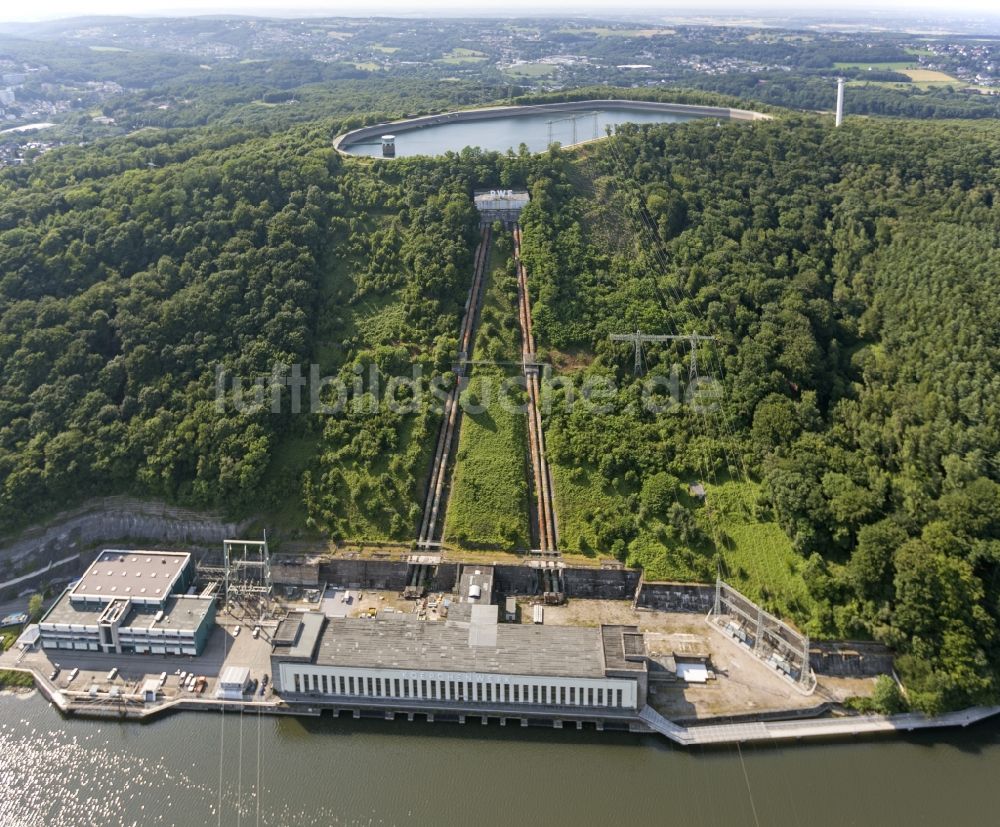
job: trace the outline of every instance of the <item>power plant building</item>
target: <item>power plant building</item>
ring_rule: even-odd
[[[201,654],[214,622],[216,597],[185,594],[195,578],[191,554],[179,552],[104,550],[78,581],[67,588],[39,623],[40,644],[46,649],[66,649],[116,653],[191,655]]]
[[[643,635],[633,626],[571,627],[498,622],[498,605],[454,604],[447,621],[421,621],[412,616],[395,614],[376,618],[327,618],[312,612],[290,617],[278,631],[272,653],[272,673],[276,691],[286,700],[349,706],[401,706],[515,715],[519,711],[557,716],[599,716],[603,713],[633,713],[645,705],[648,675]]]

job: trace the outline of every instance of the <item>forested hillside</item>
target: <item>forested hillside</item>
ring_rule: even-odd
[[[5,529],[60,505],[103,492],[134,489],[186,503],[244,505],[261,497],[271,445],[285,425],[267,414],[219,415],[213,401],[214,364],[222,363],[244,376],[269,371],[272,361],[301,361],[312,349],[317,293],[316,262],[323,254],[331,208],[329,192],[340,165],[332,151],[285,138],[272,140],[235,135],[143,150],[141,142],[116,145],[114,160],[95,153],[44,160],[26,177],[7,177],[0,218],[0,362],[3,366],[0,421],[0,525]],[[135,168],[135,153],[157,160],[157,169]]]
[[[823,635],[876,637],[898,647],[913,701],[925,709],[995,698],[1000,608],[1000,378],[1000,204],[996,204],[1000,136],[990,127],[860,121],[835,131],[812,119],[785,119],[744,128],[698,123],[679,129],[629,128],[579,161],[555,155],[532,185],[533,201],[524,218],[526,257],[537,290],[536,329],[556,362],[576,366],[578,380],[601,374],[624,388],[604,416],[568,404],[561,388],[548,424],[564,540],[586,552],[595,547],[646,566],[648,576],[724,576]],[[638,329],[653,333],[698,332],[718,339],[697,349],[702,373],[724,380],[721,408],[704,414],[680,405],[654,415],[639,404],[642,383],[633,376],[632,351],[608,341],[608,334]],[[687,343],[647,345],[649,372],[664,373],[676,361],[686,382],[691,356]],[[705,483],[705,505],[688,495],[688,482]]]
[[[344,164],[329,146],[329,129],[300,130],[269,138],[233,133],[141,135],[97,149],[55,152],[29,169],[9,170],[0,181],[0,481],[0,533],[90,496],[125,491],[195,506],[221,506],[240,514],[272,510],[335,535],[377,533],[407,536],[428,423],[356,416],[351,406],[334,416],[310,416],[308,392],[302,415],[292,415],[289,388],[283,388],[279,412],[216,404],[217,369],[248,386],[280,365],[317,365],[327,377],[373,362],[389,376],[415,358],[428,362],[428,376],[447,362],[470,260],[468,238],[476,223],[468,193],[474,161],[405,162],[388,169]],[[392,476],[398,495],[380,484],[396,447],[407,456],[393,459]],[[317,474],[304,480],[301,471],[314,462]]]
[[[340,122],[268,134],[222,126],[196,131],[149,131],[87,147],[66,147],[0,175],[0,535],[95,495],[121,492],[259,517],[286,537],[413,540],[438,422],[433,396],[384,398],[391,377],[451,378],[459,321],[471,278],[477,219],[470,196],[475,188],[529,186],[533,201],[524,214],[524,248],[539,348],[560,378],[542,405],[563,551],[642,564],[647,578],[726,579],[815,634],[875,638],[896,646],[913,703],[927,710],[996,698],[1000,607],[1000,223],[1000,137],[991,125],[853,119],[836,131],[822,118],[782,115],[771,122],[630,127],[577,153],[462,154],[381,163],[341,158],[329,147]],[[486,411],[463,438],[457,502],[445,529],[462,544],[520,547],[525,537],[523,465],[506,451],[524,442],[520,424]],[[515,342],[508,241],[498,243],[477,357],[504,360]],[[308,389],[296,414],[278,365],[330,378],[320,402],[335,404],[334,379],[348,389],[348,404],[313,413]],[[716,396],[697,405],[671,402],[666,384],[643,397],[647,377],[677,375],[682,402],[695,354],[700,377],[717,379]],[[608,336],[638,329],[655,334],[701,333],[714,342],[645,345],[646,376],[635,377],[632,350]],[[227,392],[258,380],[265,405],[217,404],[218,369]],[[616,386],[599,407],[570,403],[570,382]],[[492,501],[521,515],[499,520]]]

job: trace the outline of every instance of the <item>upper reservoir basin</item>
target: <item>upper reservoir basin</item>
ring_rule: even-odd
[[[383,158],[382,135],[394,135],[395,157],[438,155],[472,146],[491,151],[517,150],[523,142],[531,152],[543,152],[553,141],[565,146],[605,136],[607,129],[627,122],[639,124],[684,122],[699,118],[754,120],[765,116],[756,113],[718,107],[688,106],[647,101],[586,101],[579,102],[469,110],[422,117],[357,129],[338,137],[333,145],[350,154]]]

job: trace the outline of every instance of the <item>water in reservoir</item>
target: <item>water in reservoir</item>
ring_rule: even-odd
[[[551,126],[551,140],[565,145],[606,135],[606,127],[628,122],[635,123],[674,123],[692,120],[694,116],[643,110],[599,110],[581,113],[559,112],[501,117],[480,121],[441,124],[396,133],[396,156],[437,155],[450,151],[459,151],[468,146],[504,152],[509,149],[517,150],[522,142],[533,152],[545,151],[550,142],[549,120],[553,122]],[[353,154],[382,157],[381,142],[377,136],[369,141],[350,145],[344,149]],[[386,131],[392,133],[392,128],[387,126]]]
[[[38,694],[0,697],[0,824],[9,827],[101,825],[436,825],[605,825],[612,824],[750,827],[843,827],[847,825],[966,825],[995,823],[1000,759],[1000,723],[889,740],[684,751],[652,736],[464,724],[277,718],[254,714],[180,713],[146,724],[64,719]]]

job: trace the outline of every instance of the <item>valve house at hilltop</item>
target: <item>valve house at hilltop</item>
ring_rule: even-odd
[[[201,654],[215,620],[215,594],[193,595],[194,566],[190,554],[177,552],[104,550],[79,580],[67,588],[39,623],[40,644],[47,649],[66,649],[113,653],[193,655]]]
[[[521,211],[530,201],[529,193],[524,190],[498,190],[478,191],[474,192],[474,202],[483,223],[490,223],[499,219],[505,226],[510,226],[518,222]]]

